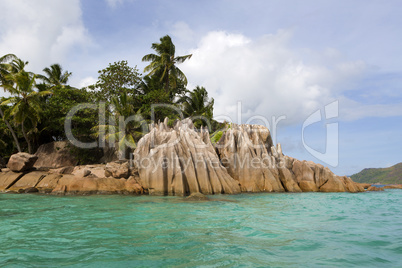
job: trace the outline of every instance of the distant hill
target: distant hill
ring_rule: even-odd
[[[369,183],[394,184],[402,184],[402,163],[400,163],[388,168],[370,168],[364,169],[360,172],[351,176],[354,182]]]

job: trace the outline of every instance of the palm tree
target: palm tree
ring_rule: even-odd
[[[19,72],[10,74],[6,76],[7,81],[12,81],[12,84],[3,84],[3,87],[13,95],[13,96],[2,102],[1,105],[7,105],[12,104],[13,106],[10,110],[9,114],[17,124],[21,126],[21,130],[28,146],[28,152],[32,154],[32,147],[26,131],[26,124],[29,124],[32,129],[36,128],[37,123],[40,122],[40,113],[41,109],[39,99],[42,96],[46,96],[52,93],[49,91],[43,91],[39,92],[35,91],[36,85],[35,80],[37,76],[32,74],[21,69]]]
[[[54,64],[49,67],[46,67],[43,71],[47,75],[37,75],[37,78],[41,79],[46,84],[52,87],[57,86],[62,86],[67,84],[69,78],[72,74],[73,73],[67,71],[63,72],[63,70],[60,64]]]
[[[4,91],[5,91],[4,87],[3,85],[11,83],[9,82],[11,81],[7,81],[5,77],[10,73],[11,65],[5,62],[7,62],[11,60],[15,60],[18,58],[13,54],[7,54],[1,57],[0,58],[0,86],[2,86]],[[3,119],[13,138],[18,151],[19,152],[21,152],[21,148],[16,134],[8,121],[5,117],[5,115],[0,105],[0,115],[2,119]]]
[[[189,95],[184,96],[179,100],[183,105],[183,111],[186,116],[192,116],[203,117],[211,121],[213,114],[213,110],[214,100],[213,98],[209,99],[208,97],[208,93],[204,87],[197,86],[194,90],[189,92]]]
[[[133,103],[135,99],[126,92],[124,92],[111,100],[114,107],[114,111],[116,120],[115,124],[112,123],[108,125],[102,125],[96,126],[91,130],[94,132],[94,136],[98,137],[100,136],[109,143],[113,143],[117,141],[121,157],[128,158],[129,148],[133,150],[136,148],[136,143],[147,131],[148,124],[143,118],[141,114],[141,109],[135,112]],[[124,122],[124,120],[129,120],[128,122]]]
[[[25,66],[28,65],[29,62],[28,61],[24,61],[19,58],[15,57],[11,62],[9,65],[10,70],[9,71],[10,74],[15,74],[21,71],[25,71]],[[34,74],[30,72],[28,72],[31,74]]]
[[[171,81],[174,88],[177,84],[177,80],[183,81],[184,85],[187,86],[187,79],[183,72],[178,68],[177,69],[176,64],[182,63],[186,60],[191,58],[192,54],[187,55],[183,56],[179,56],[175,57],[175,47],[169,35],[160,38],[160,43],[153,43],[151,48],[155,50],[157,54],[148,54],[143,57],[142,61],[152,62],[144,68],[144,72],[149,72],[149,76],[157,75],[160,79],[160,80],[164,85],[166,92],[168,92],[170,83]]]

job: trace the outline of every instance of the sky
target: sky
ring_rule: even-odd
[[[352,1],[272,0],[193,0],[69,0],[0,0],[0,55],[12,53],[29,62],[27,69],[37,73],[54,63],[60,63],[64,69],[73,73],[69,84],[76,87],[83,87],[97,82],[98,71],[117,61],[127,60],[129,65],[142,71],[146,64],[140,61],[145,54],[153,53],[150,46],[166,34],[171,36],[178,55],[193,54],[192,58],[178,66],[187,76],[189,89],[203,85],[215,100],[214,115],[215,119],[243,123],[263,124],[269,127],[275,142],[281,143],[284,153],[297,159],[314,161],[329,167],[338,175],[351,175],[369,167],[386,167],[402,162],[402,26],[402,5],[401,1],[357,0]]]

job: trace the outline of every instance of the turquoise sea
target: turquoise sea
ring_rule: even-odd
[[[383,192],[370,192],[354,194],[346,193],[253,194],[211,196],[212,201],[202,202],[190,202],[178,197],[126,196],[71,196],[67,197],[27,194],[0,194],[0,267],[324,267],[402,267],[402,190],[387,190]]]

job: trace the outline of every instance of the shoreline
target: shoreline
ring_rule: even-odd
[[[192,121],[188,119],[177,121],[174,127],[169,127],[167,117],[164,122],[150,125],[150,132],[140,139],[134,152],[134,160],[119,160],[101,164],[78,166],[66,166],[50,169],[46,168],[55,164],[55,159],[59,159],[62,150],[47,151],[36,155],[21,153],[12,155],[7,165],[9,169],[3,169],[0,173],[0,192],[33,193],[37,192],[59,195],[106,194],[135,194],[188,196],[194,194],[210,195],[215,194],[235,194],[247,192],[257,193],[262,192],[364,192],[372,185],[363,185],[346,176],[337,176],[329,168],[311,161],[300,160],[284,155],[280,144],[273,145],[270,131],[266,127],[258,125],[242,125],[232,124],[222,131],[222,135],[216,143],[212,143],[207,129],[195,129]],[[372,190],[378,190],[375,186]]]

